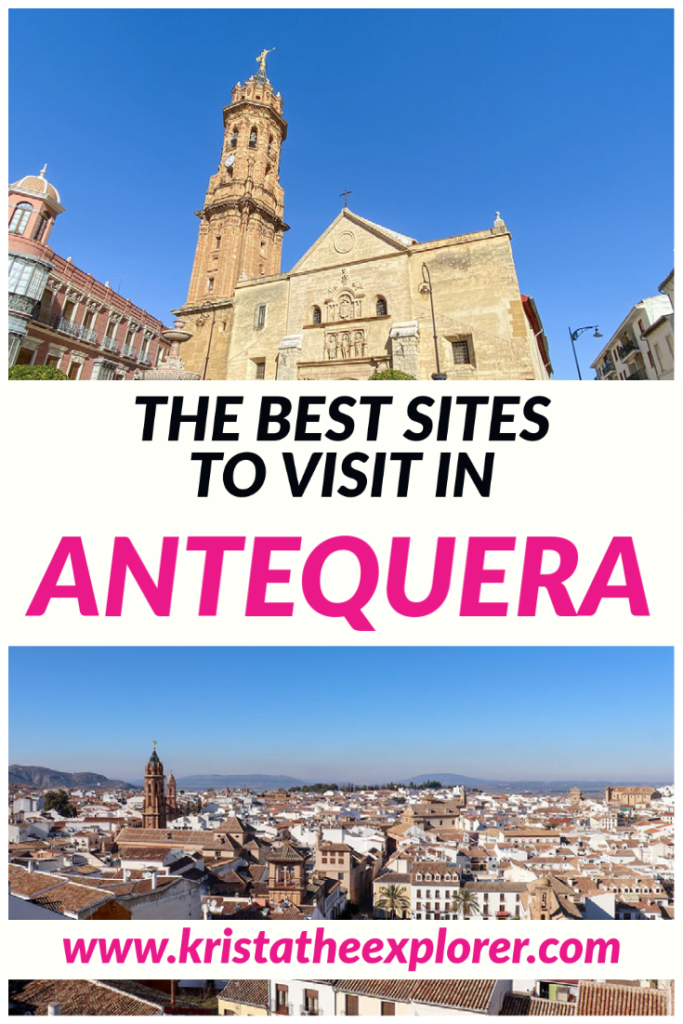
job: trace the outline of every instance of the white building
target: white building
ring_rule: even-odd
[[[673,307],[669,292],[673,293],[673,271],[660,287],[664,293],[643,299],[632,308],[591,365],[596,372],[596,380],[671,380],[674,376],[674,346]]]

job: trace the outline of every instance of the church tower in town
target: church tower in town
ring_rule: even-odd
[[[243,84],[239,82],[233,89],[231,103],[223,109],[224,135],[219,167],[210,179],[203,208],[198,213],[200,227],[187,301],[177,313],[192,336],[183,349],[185,367],[210,379],[224,379],[235,289],[239,281],[252,281],[280,273],[283,233],[289,228],[284,222],[284,193],[279,183],[279,166],[281,147],[287,133],[287,125],[282,115],[283,98],[275,93],[266,73],[266,56],[271,51],[265,50],[258,56],[259,70]]]
[[[154,741],[152,754],[145,768],[144,787],[143,822],[143,828],[156,829],[166,827],[166,803],[164,791],[164,769],[156,751],[156,741]]]
[[[177,791],[176,781],[173,773],[170,773],[167,780],[166,793],[166,805],[167,817],[172,819],[178,816]]]

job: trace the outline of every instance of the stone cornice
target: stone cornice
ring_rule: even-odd
[[[201,211],[197,211],[196,215],[202,219],[206,219],[207,211],[213,213],[222,209],[250,207],[254,211],[259,213],[266,218],[271,221],[277,230],[286,231],[290,229],[288,225],[275,213],[249,196],[239,196],[234,198],[225,198],[212,203],[207,204]]]
[[[223,112],[224,126],[227,126],[228,119],[233,113],[241,108],[250,106],[266,112],[270,113],[280,128],[282,135],[282,142],[287,138],[287,121],[270,104],[251,99],[246,98],[232,103],[223,108]]]

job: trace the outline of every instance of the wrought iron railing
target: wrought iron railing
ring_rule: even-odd
[[[625,378],[627,380],[644,380],[648,379],[647,372],[643,369],[639,369]]]
[[[628,339],[624,344],[619,347],[618,354],[620,359],[624,360],[633,354],[640,354],[640,348],[636,341],[632,339]]]
[[[108,351],[114,352],[118,352],[118,345],[115,339],[111,337],[105,336],[102,341],[102,348]]]
[[[52,328],[80,340],[90,344],[98,344],[97,334],[96,331],[84,327],[60,315],[52,317],[51,324]]]

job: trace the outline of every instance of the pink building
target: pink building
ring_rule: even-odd
[[[169,347],[160,334],[165,328],[160,321],[112,290],[108,282],[103,284],[54,252],[48,242],[56,217],[64,211],[58,191],[45,179],[45,166],[38,176],[28,175],[9,186],[9,366],[20,364],[55,366],[73,380],[117,380],[134,379],[149,368],[158,366],[166,359]]]

